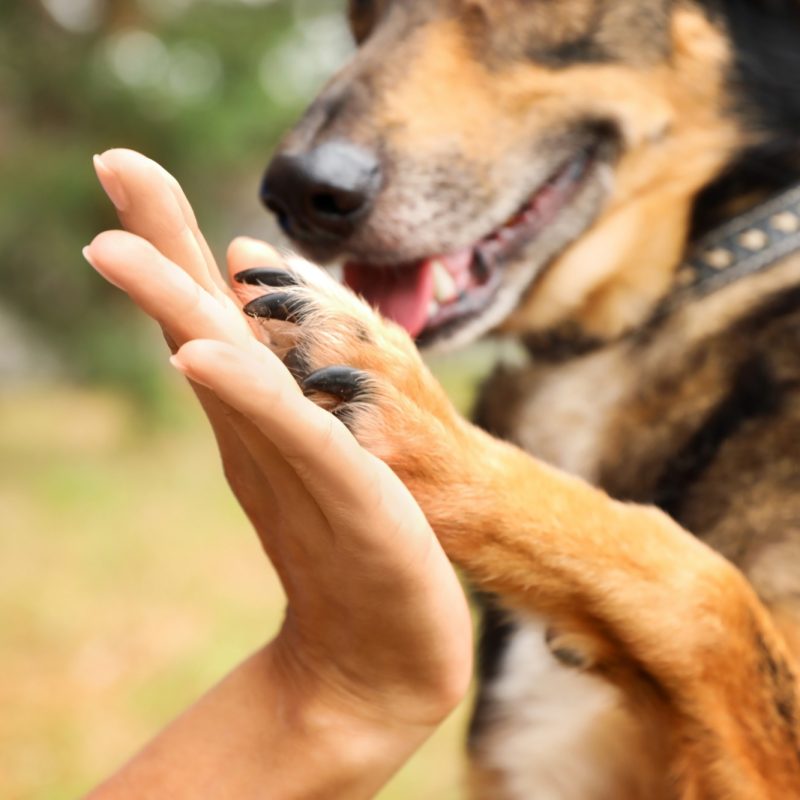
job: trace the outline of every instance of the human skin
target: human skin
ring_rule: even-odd
[[[163,730],[142,752],[88,796],[93,800],[126,800],[130,798],[364,798],[373,796],[443,720],[465,694],[471,673],[471,628],[467,604],[456,577],[417,503],[387,466],[363,449],[339,421],[304,397],[286,368],[255,336],[219,272],[179,184],[157,164],[132,151],[110,150],[95,160],[98,175],[126,230],[102,232],[83,252],[91,265],[161,326],[173,352],[172,365],[189,378],[215,433],[227,480],[249,518],[288,596],[285,620],[277,636]],[[280,263],[277,254],[268,244],[240,238],[228,250],[229,273]]]

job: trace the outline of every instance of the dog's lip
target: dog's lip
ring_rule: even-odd
[[[346,283],[424,344],[436,339],[469,320],[478,317],[492,302],[502,285],[504,268],[543,232],[573,198],[591,169],[596,155],[594,148],[584,148],[559,165],[551,175],[506,222],[468,248],[445,255],[437,255],[399,266],[377,266],[355,262],[346,262],[344,272]]]
[[[455,303],[443,306],[436,315],[432,315],[421,335],[425,340],[435,338],[439,333],[463,320],[477,316],[490,303],[502,284],[503,268],[546,230],[555,218],[570,201],[590,170],[594,157],[593,151],[587,149],[581,151],[566,162],[533,194],[518,212],[499,228],[479,241],[473,248],[474,256],[471,268],[479,284]]]

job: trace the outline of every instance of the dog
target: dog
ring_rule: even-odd
[[[481,800],[600,800],[800,797],[800,449],[800,3],[783,0],[350,0],[350,23],[359,48],[282,142],[264,177],[262,198],[304,257],[319,262],[342,259],[346,288],[304,260],[287,258],[285,270],[252,270],[238,277],[240,296],[309,396],[333,412],[409,485],[446,549],[484,597],[478,700],[470,732],[470,792]],[[458,347],[490,332],[519,340],[528,354],[524,363],[499,366],[481,390],[473,425],[460,418],[418,355],[417,347]]]

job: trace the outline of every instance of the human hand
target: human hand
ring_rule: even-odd
[[[161,325],[168,339],[178,349],[173,363],[193,381],[215,431],[228,481],[252,522],[288,593],[286,622],[270,647],[276,671],[297,708],[310,708],[335,720],[343,716],[422,740],[464,694],[471,670],[471,629],[466,602],[456,578],[428,524],[412,497],[386,465],[362,449],[341,422],[305,398],[287,369],[269,349],[257,341],[221,277],[180,188],[159,166],[133,152],[116,150],[102,155],[97,171],[127,230],[101,233],[85,251],[91,264]],[[229,251],[230,271],[275,265],[280,259],[271,247],[251,240],[236,240]]]

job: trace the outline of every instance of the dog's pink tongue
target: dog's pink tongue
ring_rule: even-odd
[[[344,280],[349,287],[379,309],[382,314],[402,326],[412,337],[416,337],[425,328],[434,294],[433,259],[427,259],[418,263],[397,268],[390,268],[354,263],[347,263],[344,268]]]

